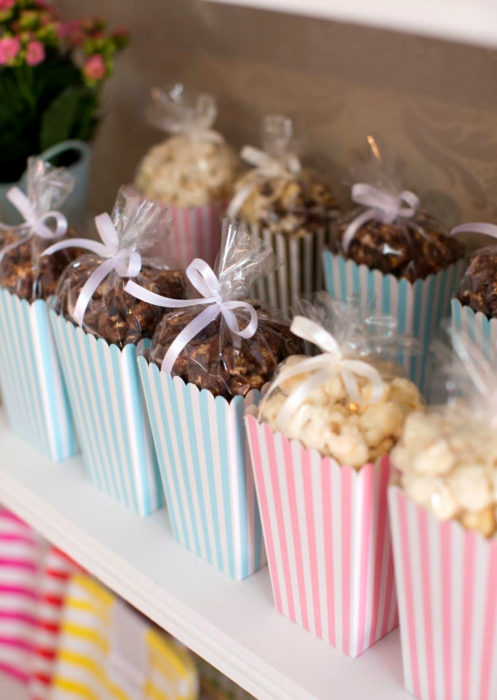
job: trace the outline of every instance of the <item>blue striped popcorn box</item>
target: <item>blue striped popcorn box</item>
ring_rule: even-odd
[[[291,316],[291,308],[296,298],[324,290],[324,278],[322,260],[323,251],[330,242],[331,227],[321,227],[312,232],[297,236],[273,232],[267,229],[261,229],[256,225],[252,225],[251,230],[255,236],[267,243],[273,249],[277,262],[276,269],[272,272],[259,278],[254,284],[252,290],[252,296],[280,310],[285,317]]]
[[[398,357],[410,379],[423,389],[426,376],[427,353],[430,341],[442,319],[450,313],[450,301],[456,290],[464,265],[464,261],[459,261],[434,275],[411,282],[374,270],[326,250],[323,256],[326,284],[327,289],[331,296],[344,301],[352,296],[357,296],[361,304],[374,306],[379,313],[390,315],[397,319],[397,330],[399,334],[415,337],[421,343],[421,351],[417,356],[406,355]]]
[[[260,392],[253,392],[246,397],[236,396],[229,401],[222,397],[216,397],[208,390],[200,390],[192,383],[187,384],[179,377],[172,377],[142,356],[137,360],[163,479],[166,500],[173,533],[176,540],[222,571],[241,581],[266,563],[259,515],[252,472],[250,468],[243,417],[246,407],[258,403]]]
[[[451,317],[452,325],[468,337],[479,346],[486,358],[492,362],[497,362],[497,319],[489,319],[486,315],[481,312],[476,312],[470,307],[466,305],[462,305],[459,300],[454,298],[451,302]]]
[[[46,456],[57,461],[65,459],[77,452],[77,445],[70,407],[49,322],[47,303],[40,299],[30,303],[4,289],[0,289],[0,382],[9,425],[16,434]]]
[[[163,495],[159,470],[140,385],[137,363],[137,347],[133,344],[126,345],[122,350],[86,332],[51,310],[51,320],[85,464],[89,478],[99,489],[138,515],[146,515],[163,505]]]

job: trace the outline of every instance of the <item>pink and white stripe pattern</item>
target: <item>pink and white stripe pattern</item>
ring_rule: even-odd
[[[168,210],[172,217],[172,227],[171,234],[160,248],[160,252],[166,260],[170,260],[172,264],[179,264],[185,268],[194,258],[203,258],[213,267],[219,249],[221,237],[221,223],[226,207],[226,202],[211,202],[201,206],[188,208],[171,206]]]
[[[0,508],[0,671],[5,672],[23,682],[27,682],[31,670],[33,646],[32,642],[33,634],[36,625],[38,564],[40,553],[40,540],[30,527],[6,510]]]
[[[385,457],[356,471],[329,458],[323,458],[317,451],[305,448],[297,440],[290,441],[280,433],[274,433],[268,425],[258,423],[254,416],[246,415],[247,433],[276,607],[280,612],[350,656],[357,656],[398,625],[387,502],[387,487],[390,471],[390,459]]]
[[[409,500],[401,489],[392,485],[389,489],[389,499],[401,633],[405,685],[408,691],[423,700],[496,700],[497,691],[497,540],[486,540],[478,534],[466,531],[457,521],[442,522]]]

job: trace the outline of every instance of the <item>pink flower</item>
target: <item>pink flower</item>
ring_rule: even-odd
[[[15,0],[0,0],[0,11],[6,11],[12,8],[15,3]]]
[[[5,37],[0,40],[0,65],[6,65],[10,63],[18,55],[21,45],[19,39],[14,37]]]
[[[105,64],[101,55],[99,54],[93,54],[86,62],[83,68],[84,73],[89,80],[98,80],[102,79],[105,75],[106,71]]]
[[[59,30],[59,36],[67,38],[72,45],[77,46],[82,44],[84,40],[84,34],[81,21],[77,20],[72,20],[64,24],[61,24]]]
[[[39,41],[34,40],[29,42],[26,48],[26,61],[29,66],[35,66],[42,62],[45,58],[45,49],[43,44]]]

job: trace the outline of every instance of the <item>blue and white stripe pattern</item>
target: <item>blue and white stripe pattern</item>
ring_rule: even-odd
[[[464,333],[475,343],[479,346],[485,357],[493,363],[497,363],[497,318],[489,319],[486,315],[481,312],[474,312],[469,306],[461,304],[458,299],[452,299],[451,306],[451,311],[452,325],[457,329]]]
[[[138,363],[164,484],[166,500],[173,532],[176,540],[235,579],[243,579],[265,564],[260,518],[256,500],[253,476],[250,466],[243,417],[246,406],[259,402],[260,392],[254,392],[245,399],[240,395],[228,401],[181,379],[160,372],[157,366],[140,357]]]
[[[437,273],[414,283],[385,274],[378,270],[373,270],[364,265],[360,265],[339,255],[334,255],[328,250],[323,254],[327,290],[333,298],[344,300],[353,295],[357,295],[361,304],[367,305],[374,304],[377,312],[394,316],[397,320],[398,334],[416,337],[421,342],[421,353],[415,356],[398,357],[403,364],[409,377],[422,389],[425,380],[427,353],[430,342],[442,318],[449,315],[450,299],[454,294],[465,263],[460,261]]]
[[[71,413],[49,321],[47,303],[43,300],[36,300],[31,304],[4,289],[0,289],[0,381],[9,424],[14,432],[47,457],[57,461],[65,459],[77,452],[77,446]]]
[[[137,364],[137,350],[134,344],[126,345],[122,350],[102,339],[98,339],[51,311],[52,324],[84,459],[90,479],[98,488],[139,515],[147,515],[162,505],[163,497],[160,476],[140,385]]]

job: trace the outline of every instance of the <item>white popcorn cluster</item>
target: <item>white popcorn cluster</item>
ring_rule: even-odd
[[[488,422],[478,417],[471,409],[459,404],[454,404],[441,409],[410,415],[407,419],[402,437],[392,454],[393,463],[401,472],[400,482],[406,493],[412,500],[426,508],[441,520],[458,519],[467,529],[475,530],[488,537],[497,531],[496,509],[497,505],[497,432],[491,428]]]
[[[146,155],[138,168],[135,183],[147,198],[169,205],[184,207],[200,206],[209,202],[229,199],[238,168],[238,160],[233,150],[226,143],[199,139],[192,139],[183,135],[177,135],[153,147]]]
[[[368,402],[371,396],[371,386],[363,377],[357,377],[362,401],[356,403],[350,400],[340,375],[335,375],[309,394],[290,419],[283,433],[290,439],[297,439],[307,447],[317,449],[323,456],[331,456],[343,465],[358,468],[390,452],[401,435],[407,415],[422,406],[422,400],[416,386],[410,381],[395,374],[392,370],[392,365],[373,363],[383,378],[384,390],[382,399],[375,403]],[[303,373],[282,383],[281,387],[265,396],[261,405],[261,418],[276,429],[278,415],[287,397],[309,377],[309,373]],[[282,366],[287,367],[302,361],[302,356],[290,356]]]

